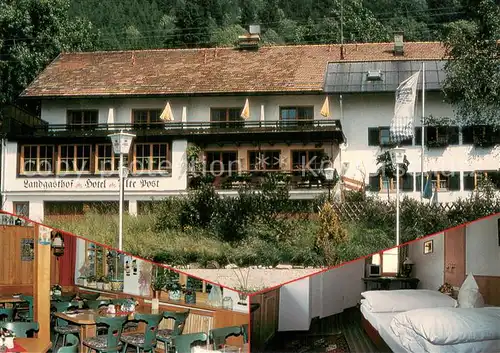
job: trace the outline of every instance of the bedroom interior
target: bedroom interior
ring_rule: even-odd
[[[492,216],[405,244],[396,251],[391,249],[280,287],[252,298],[252,302],[257,302],[252,313],[252,329],[251,342],[252,352],[317,352],[340,353],[375,352],[500,352],[500,214]],[[435,334],[433,338],[420,335],[408,327],[416,326]],[[473,330],[465,329],[462,325],[472,325]]]

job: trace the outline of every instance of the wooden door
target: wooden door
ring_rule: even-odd
[[[263,295],[263,305],[264,309],[262,312],[263,315],[262,320],[262,325],[261,329],[263,341],[265,343],[269,342],[269,340],[273,338],[275,334],[278,330],[279,310],[279,289],[277,289],[272,291],[268,292]]]
[[[466,241],[465,234],[466,226],[461,226],[445,232],[444,237],[444,281],[456,287],[460,287],[464,280],[466,275],[465,270],[466,255],[465,251]]]

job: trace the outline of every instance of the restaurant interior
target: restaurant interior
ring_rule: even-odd
[[[89,240],[54,229],[22,217],[0,211],[0,246],[4,254],[0,258],[0,352],[56,352],[61,353],[84,352],[149,352],[182,353],[211,351],[248,352],[249,316],[248,297],[244,294],[183,274],[161,265],[120,252]]]

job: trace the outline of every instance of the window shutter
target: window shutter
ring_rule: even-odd
[[[413,192],[414,188],[414,183],[413,173],[407,173],[403,176],[402,181],[402,190],[405,191]]]
[[[370,174],[369,179],[369,187],[370,191],[375,192],[379,192],[380,190],[380,176],[377,174]]]
[[[425,128],[425,143],[427,144],[432,141],[433,142],[437,140],[437,133],[438,129],[437,127],[429,126]]]
[[[449,176],[448,183],[448,187],[450,191],[459,191],[460,189],[460,172],[454,172]]]
[[[368,145],[371,146],[379,146],[380,142],[379,133],[379,128],[368,128]]]
[[[421,192],[421,182],[422,176],[421,178],[421,173],[419,173],[421,172],[417,173],[415,183],[415,187],[418,192]],[[424,182],[425,184],[425,180],[424,178]],[[425,188],[425,185],[424,186]]]
[[[473,128],[470,126],[466,126],[462,128],[462,143],[465,144],[473,144],[474,140]]]
[[[450,145],[458,145],[459,143],[459,128],[456,126],[452,126],[448,128],[448,141]]]
[[[464,190],[469,191],[475,190],[474,189],[475,185],[474,184],[474,172],[469,171],[465,171],[467,172],[464,172]]]
[[[421,139],[421,134],[422,128],[420,127],[416,127],[415,130],[415,144],[418,146],[420,146],[422,142]]]

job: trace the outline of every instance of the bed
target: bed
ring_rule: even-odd
[[[369,337],[381,352],[408,353],[424,352],[435,353],[459,353],[500,352],[500,307],[459,307],[458,301],[437,291],[423,290],[401,290],[399,291],[374,291],[361,293],[364,299],[361,301],[362,325]]]

